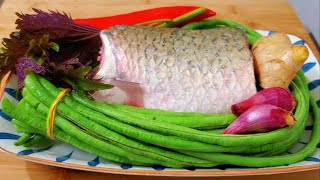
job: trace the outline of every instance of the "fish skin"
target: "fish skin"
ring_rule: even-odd
[[[255,94],[256,90],[252,56],[248,46],[247,36],[243,30],[231,27],[202,30],[189,30],[174,28],[156,28],[132,26],[115,26],[101,32],[100,36],[103,43],[103,47],[102,62],[95,78],[109,84],[111,78],[129,82],[139,83],[144,92],[143,97],[143,101],[144,107],[174,111],[187,112],[222,113],[231,113],[230,108],[232,104],[237,103]],[[95,93],[101,101],[101,95],[111,90],[103,90]]]

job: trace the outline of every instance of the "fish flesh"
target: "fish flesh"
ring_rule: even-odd
[[[151,108],[185,112],[228,113],[232,104],[239,102],[255,94],[256,90],[252,56],[249,49],[247,37],[244,31],[238,28],[221,28],[206,30],[189,30],[174,28],[156,28],[137,26],[116,26],[100,32],[102,43],[101,64],[94,78],[106,83],[110,83],[116,86],[110,90],[104,90],[95,92],[92,96],[97,100],[115,103],[120,103]]]
[[[149,108],[183,112],[226,113],[231,112],[230,108],[232,104],[240,102],[256,93],[255,80],[252,55],[249,49],[247,37],[244,31],[238,28],[229,27],[201,30],[189,30],[177,28],[157,28],[137,26],[115,26],[100,32],[100,37],[102,41],[101,56],[101,63],[95,75],[94,79],[98,79],[104,83],[110,83],[115,85],[113,89],[97,91],[91,95],[98,100],[113,103],[120,103]]]

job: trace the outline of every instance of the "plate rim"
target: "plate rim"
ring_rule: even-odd
[[[315,170],[320,169],[320,164],[305,165],[288,167],[268,167],[259,169],[249,170],[231,170],[223,171],[225,170],[217,171],[167,171],[145,170],[137,170],[131,169],[129,170],[104,167],[100,167],[88,166],[80,164],[69,163],[65,162],[58,162],[25,155],[20,156],[12,152],[6,150],[1,147],[0,148],[1,151],[11,156],[31,162],[46,165],[63,168],[78,170],[83,170],[87,171],[104,173],[126,175],[160,176],[175,177],[216,177],[245,176],[262,175],[281,174],[295,172],[299,172]]]

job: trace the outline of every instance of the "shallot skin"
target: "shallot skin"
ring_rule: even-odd
[[[270,104],[279,107],[288,111],[292,111],[295,106],[295,101],[293,96],[291,92],[283,88],[279,87],[273,87],[275,88],[270,88],[264,89],[258,92],[254,95],[247,99],[241,102],[235,104],[231,106],[231,110],[234,115],[239,116],[247,110],[252,107],[256,105],[263,104]]]
[[[246,134],[251,133],[268,132],[277,129],[281,128],[288,125],[291,126],[296,122],[291,112],[273,105],[267,104],[263,104],[261,105],[257,105],[249,109],[241,115],[222,132],[222,134]]]

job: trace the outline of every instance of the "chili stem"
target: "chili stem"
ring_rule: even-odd
[[[179,23],[187,20],[197,16],[205,12],[207,10],[204,8],[199,8],[197,9],[192,11],[181,16],[177,17],[172,20],[172,22],[162,24],[157,27],[168,27],[166,28],[172,27]]]
[[[139,26],[144,25],[159,24],[160,23],[169,23],[173,21],[170,19],[157,19],[159,20],[155,20],[139,23],[135,25],[141,25]]]

